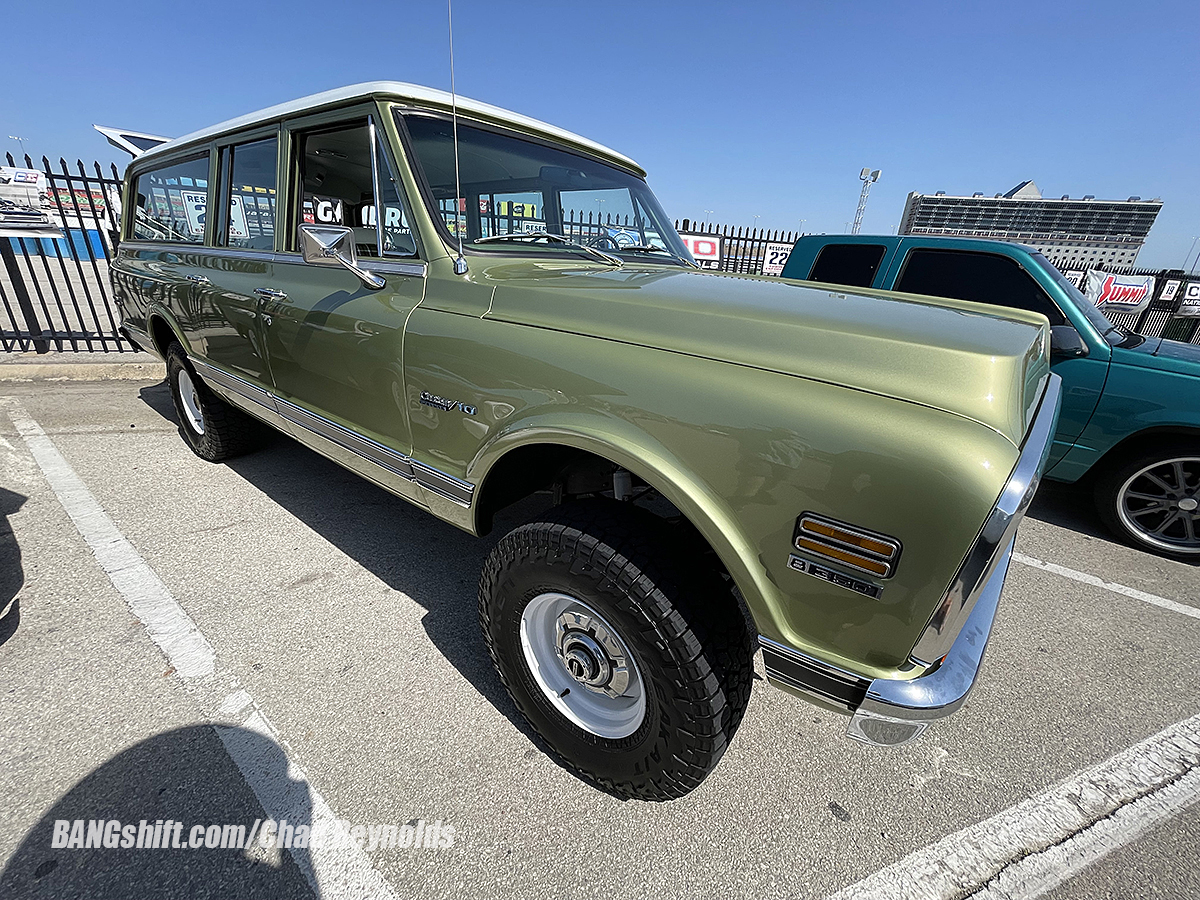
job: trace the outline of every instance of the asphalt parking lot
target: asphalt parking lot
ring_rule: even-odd
[[[500,685],[478,634],[474,602],[479,566],[495,541],[529,510],[513,509],[486,540],[462,534],[281,436],[260,452],[217,466],[196,459],[178,436],[166,384],[149,381],[0,383],[0,571],[2,704],[0,708],[0,893],[7,897],[826,897],[1200,897],[1200,567],[1158,558],[1112,542],[1075,488],[1045,485],[1022,529],[981,682],[965,708],[904,749],[874,750],[844,738],[845,720],[757,683],[744,724],[716,772],[694,794],[669,804],[622,802],[587,787],[538,749]],[[281,818],[297,823],[336,820],[368,826],[440,823],[441,847],[327,850],[53,848],[55,820],[100,819],[209,825]],[[130,606],[131,594],[150,605],[177,603],[211,651],[211,667],[197,675],[174,666]]]

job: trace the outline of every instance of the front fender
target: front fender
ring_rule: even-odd
[[[539,443],[560,444],[593,453],[636,473],[685,513],[720,556],[742,592],[762,635],[869,677],[895,677],[997,499],[1017,457],[1017,448],[999,433],[965,418],[921,405],[799,377],[641,346],[538,328],[419,310],[409,319],[405,350],[406,387],[413,412],[414,459],[475,485],[484,484],[492,468],[511,450]],[[897,538],[904,546],[899,568],[876,599],[788,568],[795,523],[801,512],[812,512]],[[446,509],[443,517],[474,531],[473,509]],[[418,401],[423,391],[450,402],[450,408],[434,408]]]

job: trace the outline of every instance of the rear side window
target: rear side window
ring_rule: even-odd
[[[145,172],[137,177],[135,188],[136,209],[131,230],[132,239],[200,244],[204,241],[208,199],[209,156],[205,155]]]
[[[830,244],[821,249],[809,275],[808,280],[851,286],[870,287],[873,283],[880,264],[886,251],[884,245],[854,244]]]
[[[223,233],[218,243],[223,246],[263,250],[274,250],[277,191],[276,184],[278,139],[272,138],[226,147],[222,154],[222,197],[227,213],[224,219]]]
[[[993,254],[946,250],[916,249],[910,252],[896,287],[898,291],[964,300],[1037,312],[1046,316],[1051,324],[1063,324],[1067,319],[1036,281],[1013,259]]]

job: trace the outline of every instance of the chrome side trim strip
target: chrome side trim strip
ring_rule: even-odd
[[[121,250],[159,252],[184,252],[216,257],[246,259],[267,262],[305,265],[299,253],[235,248],[211,247],[198,244],[166,242],[122,241]],[[382,258],[362,260],[365,269],[382,273],[421,277],[427,275],[427,264],[422,261],[412,261]]]
[[[375,441],[281,398],[276,398],[280,414],[291,423],[328,440],[410,481],[414,480],[409,458]]]
[[[362,458],[428,490],[464,508],[470,508],[473,499],[474,485],[407,456],[361,434],[303,408],[268,391],[191,355],[189,360],[203,378],[218,387],[251,401],[310,433],[330,441]]]
[[[190,355],[189,360],[204,380],[211,381],[216,385],[224,388],[273,412],[277,412],[273,396],[270,392],[239,377],[209,364]]]
[[[411,463],[413,474],[418,482],[424,487],[464,507],[469,507],[473,496],[474,486],[412,458]]]
[[[247,259],[262,261],[275,261],[278,255],[273,251],[236,248],[221,248],[189,243],[178,242],[136,241],[128,240],[121,242],[119,250],[159,252],[192,253],[208,256]]]
[[[1015,467],[976,540],[909,655],[919,665],[931,665],[946,655],[952,647],[1000,563],[1003,548],[1010,545],[1039,485],[1051,447],[1061,401],[1062,380],[1058,375],[1051,374]]]
[[[768,681],[777,686],[782,686],[810,694],[844,708],[849,713],[857,709],[865,696],[869,684],[868,680],[802,653],[773,640],[759,636]]]
[[[146,332],[123,321],[119,328],[120,331],[125,332],[128,340],[142,350],[155,356],[161,358],[150,335]]]

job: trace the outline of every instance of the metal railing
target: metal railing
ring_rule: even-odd
[[[62,238],[32,237],[0,237],[0,346],[5,351],[46,351],[50,350],[125,351],[134,349],[118,332],[119,314],[113,302],[108,269],[116,243],[122,179],[114,164],[106,175],[98,162],[93,164],[94,174],[88,172],[82,161],[77,159],[74,173],[62,157],[57,172],[46,157],[42,157],[40,170],[46,175],[46,199],[42,207],[62,233]],[[38,168],[27,154],[20,165],[9,152],[6,165],[29,169]]]
[[[92,164],[93,174],[77,159],[74,172],[61,157],[56,170],[44,156],[40,168],[47,180],[46,211],[62,232],[62,238],[0,237],[0,347],[5,351],[126,351],[134,348],[118,331],[120,315],[113,300],[108,268],[117,244],[122,178],[114,164],[107,174],[98,162]],[[694,249],[702,245],[709,255],[697,259],[705,269],[740,274],[777,274],[799,232],[719,225],[683,219],[674,224]],[[1163,279],[1178,279],[1186,286],[1189,277],[1179,270],[1152,270],[1125,267],[1105,269],[1116,273],[1156,276],[1156,297],[1142,312],[1111,314],[1114,323],[1141,334],[1200,344],[1200,318],[1178,316],[1183,289],[1170,301],[1161,298]],[[619,244],[624,239],[643,241],[641,226],[628,217],[575,213],[564,223],[568,236],[588,241],[605,234]],[[519,231],[545,226],[511,215],[501,230]],[[26,155],[23,168],[37,168]],[[11,154],[6,155],[8,166],[18,166]]]

